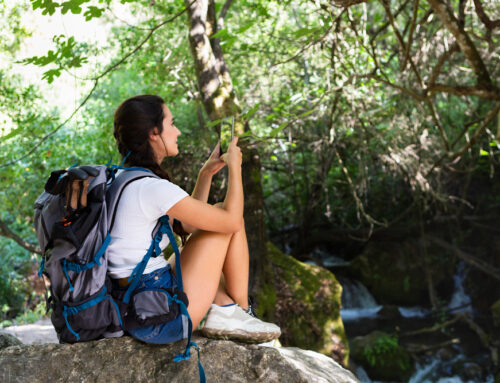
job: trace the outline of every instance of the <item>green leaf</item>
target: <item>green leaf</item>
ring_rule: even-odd
[[[244,120],[249,120],[256,112],[259,108],[260,107],[260,103],[257,103],[245,113],[242,114],[242,118],[246,119]]]
[[[31,0],[32,5],[34,10],[39,8],[42,9],[42,15],[48,15],[46,14],[53,15],[55,12],[56,8],[61,6],[59,4],[51,0]]]
[[[42,78],[42,79],[46,79],[49,84],[50,84],[54,81],[54,77],[59,77],[61,73],[61,68],[55,68],[57,69],[52,69],[47,71],[43,73]]]
[[[224,29],[221,29],[211,36],[211,38],[219,38],[221,41],[229,38],[233,35],[229,33],[227,29],[223,28]]]
[[[91,20],[93,18],[97,18],[101,16],[104,13],[105,9],[106,8],[100,8],[93,6],[89,6],[85,13],[84,12],[85,20],[87,21]]]
[[[299,115],[299,119],[300,118],[306,117],[314,113],[316,111],[313,109],[308,111],[307,111]]]
[[[316,33],[317,31],[321,29],[322,28],[310,28],[304,27],[306,28],[301,28],[294,32],[293,35],[298,38]]]
[[[74,14],[80,14],[82,11],[81,5],[90,1],[91,0],[70,0],[62,3],[61,6],[62,8],[60,13],[65,14],[69,11]]]
[[[18,127],[18,128],[12,130],[6,135],[2,137],[1,136],[2,141],[8,140],[9,139],[17,135],[21,132],[23,131],[23,129],[22,127]]]
[[[271,137],[276,137],[284,128],[288,126],[289,123],[288,122],[284,122],[280,124],[279,127],[276,128],[271,131],[270,136]]]
[[[222,119],[219,119],[211,121],[204,125],[208,128],[213,127],[221,123]]]
[[[248,30],[250,28],[254,25],[256,21],[254,20],[243,25],[243,26],[236,30],[237,35],[238,34],[241,34]]]
[[[482,149],[480,151],[480,156],[488,156],[489,154],[488,152]]]

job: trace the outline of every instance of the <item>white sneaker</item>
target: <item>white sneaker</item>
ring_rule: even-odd
[[[250,315],[236,304],[228,306],[220,306],[213,304],[206,319],[205,325],[201,332],[207,337],[219,339],[233,339],[251,343],[260,343],[270,341],[279,337],[281,333],[280,328],[276,325],[271,323],[265,322]]]

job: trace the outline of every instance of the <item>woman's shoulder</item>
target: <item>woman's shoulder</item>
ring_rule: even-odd
[[[155,177],[145,177],[134,181],[129,185],[130,189],[135,191],[141,193],[141,195],[154,195],[159,193],[178,194],[187,194],[181,187],[174,183],[168,180]]]

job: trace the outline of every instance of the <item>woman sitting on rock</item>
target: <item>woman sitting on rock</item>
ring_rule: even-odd
[[[280,334],[279,326],[256,319],[248,301],[249,255],[243,217],[243,194],[241,170],[242,155],[237,143],[238,139],[234,138],[225,154],[219,157],[219,143],[201,169],[191,196],[178,186],[171,182],[161,164],[164,157],[178,155],[177,138],[181,133],[175,125],[172,114],[161,98],[153,95],[143,95],[128,99],[119,106],[114,115],[114,136],[126,166],[147,168],[162,179],[147,177],[133,182],[125,188],[119,203],[108,249],[108,273],[119,285],[124,286],[135,267],[143,258],[151,243],[151,234],[159,218],[165,214],[181,222],[183,230],[192,234],[183,248],[180,258],[184,290],[189,300],[188,311],[195,329],[208,311],[208,315],[202,332],[207,336],[256,342],[264,342],[277,338]],[[187,337],[187,325],[185,316],[179,315],[175,320],[162,324],[131,330],[130,335],[148,343],[168,343]],[[169,288],[175,286],[175,260],[173,256],[167,262],[163,257],[150,258],[138,286]],[[228,170],[228,187],[224,202],[215,206],[207,203],[212,177],[227,164]],[[166,236],[159,245],[163,250],[169,242]]]

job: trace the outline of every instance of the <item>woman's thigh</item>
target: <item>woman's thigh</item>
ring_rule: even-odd
[[[220,279],[221,274],[230,239],[232,235],[228,234],[219,233],[197,230],[191,236],[182,250],[181,257],[181,270],[184,290],[188,297],[189,301],[188,311],[193,323],[193,329],[197,326],[206,313],[214,299]],[[175,272],[175,258],[173,256],[168,260]]]

